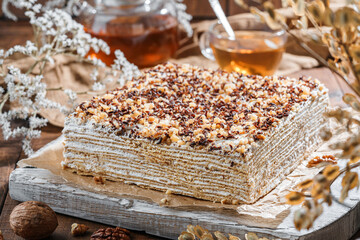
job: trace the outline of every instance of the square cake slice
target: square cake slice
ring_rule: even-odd
[[[252,203],[273,189],[311,153],[315,150],[321,141],[319,135],[322,128],[327,124],[323,115],[328,105],[328,91],[319,81],[303,77],[298,79],[279,77],[248,76],[236,73],[230,73],[220,70],[213,71],[188,65],[178,65],[167,63],[148,70],[122,87],[82,103],[77,107],[76,111],[67,117],[63,133],[65,137],[65,146],[63,166],[79,174],[99,176],[105,179],[132,184],[145,188],[163,191],[169,190],[173,193],[223,203]]]

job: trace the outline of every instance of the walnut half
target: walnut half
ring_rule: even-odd
[[[130,231],[126,229],[118,227],[114,228],[103,228],[98,230],[92,234],[90,240],[103,240],[107,239],[116,240],[131,240],[130,235]]]

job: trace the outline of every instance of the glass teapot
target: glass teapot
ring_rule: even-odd
[[[111,52],[109,56],[102,52],[90,52],[89,56],[95,56],[108,65],[112,64],[115,57],[114,52],[116,49],[120,49],[128,60],[141,68],[148,67],[164,62],[174,55],[179,45],[179,25],[176,16],[176,7],[173,1],[165,0],[94,0],[88,3],[94,7],[81,12],[77,20],[84,25],[85,31],[89,33],[94,37],[101,39],[108,43]]]

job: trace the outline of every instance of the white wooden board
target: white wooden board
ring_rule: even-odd
[[[314,227],[308,231],[297,231],[292,224],[293,216],[291,212],[276,229],[250,227],[238,223],[240,216],[236,212],[228,210],[215,211],[196,209],[177,209],[160,206],[154,203],[143,200],[113,197],[80,189],[60,177],[53,174],[49,170],[34,168],[19,168],[12,172],[9,182],[9,193],[12,198],[19,201],[26,201],[30,200],[43,201],[53,208],[56,212],[106,224],[123,227],[134,230],[144,231],[150,234],[175,239],[184,230],[188,224],[200,225],[210,230],[225,232],[244,238],[245,232],[254,232],[261,236],[274,237],[285,239],[299,239],[334,240],[349,239],[360,227],[360,190],[353,190],[346,202],[349,208],[335,203],[330,207],[325,207],[324,212],[315,223]],[[338,181],[333,184],[333,192],[337,196],[340,182]]]

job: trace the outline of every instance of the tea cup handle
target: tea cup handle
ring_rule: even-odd
[[[214,61],[215,59],[213,52],[213,51],[210,46],[210,36],[209,32],[204,32],[200,37],[199,41],[199,45],[202,55],[207,58]]]

